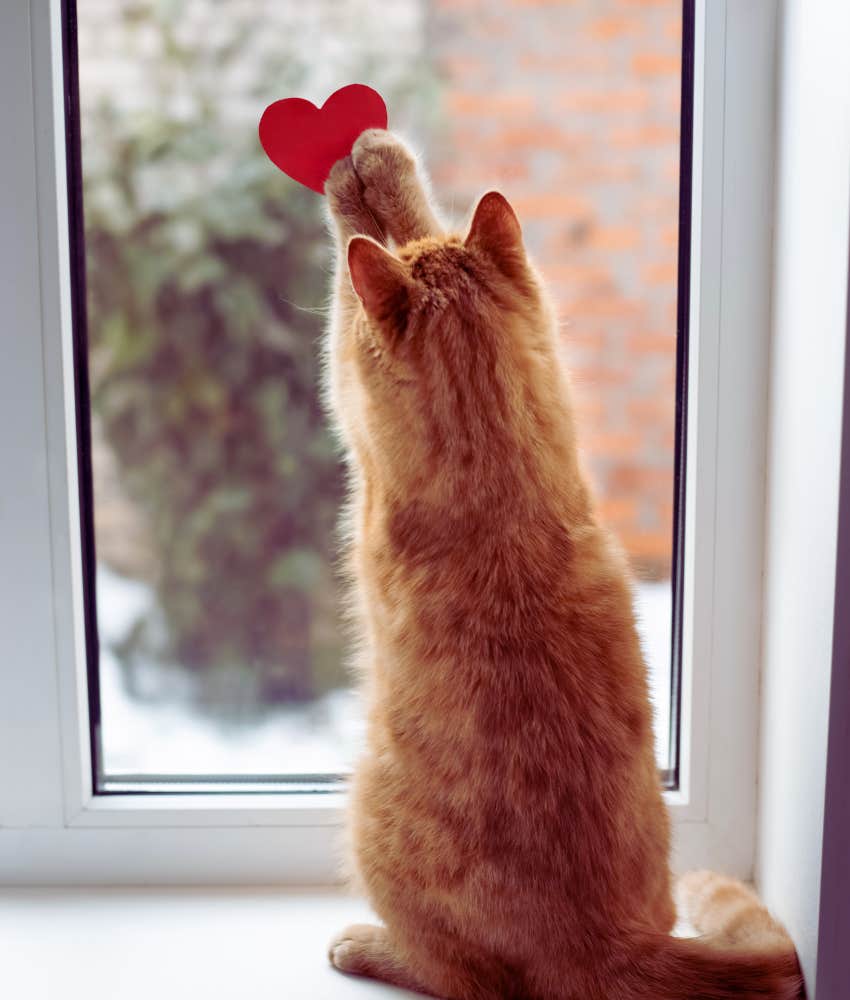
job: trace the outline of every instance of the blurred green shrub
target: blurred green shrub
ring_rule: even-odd
[[[230,714],[254,710],[258,704],[304,700],[344,683],[333,572],[337,513],[343,490],[341,467],[319,400],[320,347],[329,260],[322,199],[285,178],[264,158],[255,133],[260,111],[270,99],[301,91],[307,71],[294,54],[295,40],[282,38],[274,57],[258,58],[256,43],[263,26],[218,4],[215,40],[187,33],[181,4],[127,3],[121,6],[123,29],[160,45],[147,100],[135,105],[119,90],[83,104],[84,187],[92,406],[118,462],[124,490],[145,516],[156,551],[153,585],[162,620],[137,622],[118,650],[127,673],[152,658],[194,672],[203,702]]]

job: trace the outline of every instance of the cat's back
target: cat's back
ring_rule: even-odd
[[[651,751],[650,712],[628,590],[619,567],[605,556],[604,539],[588,536],[578,546],[562,533],[545,541],[546,555],[534,556],[525,542],[512,546],[504,535],[478,536],[476,546],[449,556],[443,531],[435,528],[425,554],[390,552],[376,558],[390,573],[385,579],[376,565],[371,601],[376,610],[370,745],[354,780],[353,825],[361,869],[377,906],[408,908],[410,893],[437,898],[458,918],[470,908],[484,913],[500,907],[488,933],[506,932],[546,904],[568,907],[569,887],[595,868],[599,886],[616,885],[624,867],[657,881],[657,857],[663,857],[666,831]],[[640,799],[645,799],[645,813],[633,815]]]

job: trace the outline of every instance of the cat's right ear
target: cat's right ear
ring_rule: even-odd
[[[404,264],[370,237],[353,236],[348,245],[348,266],[352,285],[369,318],[386,333],[399,336],[406,327],[410,304],[409,291],[409,279]]]
[[[478,250],[488,256],[505,274],[512,275],[522,270],[526,261],[521,228],[515,212],[505,197],[497,191],[491,191],[482,196],[475,209],[465,245]]]

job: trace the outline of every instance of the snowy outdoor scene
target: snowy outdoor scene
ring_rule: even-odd
[[[188,689],[177,693],[163,681],[170,673],[157,664],[149,664],[149,697],[145,701],[128,695],[109,639],[119,642],[138,617],[150,613],[151,594],[145,586],[122,578],[101,566],[98,573],[98,604],[100,623],[102,734],[105,771],[112,778],[135,774],[234,775],[290,775],[343,774],[350,770],[363,738],[364,726],[357,692],[349,688],[334,689],[309,706],[278,708],[249,723],[223,725],[196,713]],[[667,767],[670,694],[670,583],[642,584],[636,586],[636,606],[655,710],[657,757],[660,769]]]

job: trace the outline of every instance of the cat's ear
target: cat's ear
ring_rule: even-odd
[[[368,316],[382,329],[400,334],[405,329],[409,308],[409,280],[404,264],[370,237],[353,236],[348,245],[348,266],[353,288],[360,299]]]
[[[502,194],[496,191],[491,191],[482,196],[475,209],[465,245],[480,250],[488,256],[504,271],[509,274],[513,273],[517,267],[525,263],[525,255],[520,224],[510,204]]]

